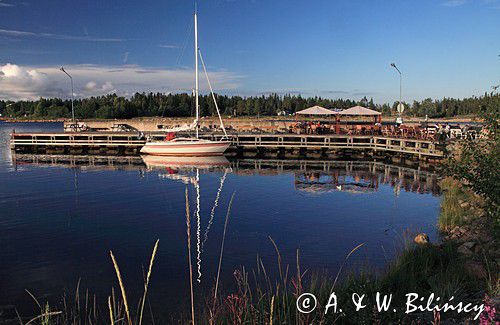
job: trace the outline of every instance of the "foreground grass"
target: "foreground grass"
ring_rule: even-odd
[[[285,276],[271,280],[260,267],[250,275],[243,269],[235,273],[238,291],[230,296],[218,300],[218,305],[213,314],[205,314],[199,320],[204,323],[209,318],[216,324],[230,324],[239,323],[264,324],[273,322],[277,324],[293,323],[310,324],[339,322],[340,323],[369,323],[410,322],[415,319],[424,320],[433,320],[434,314],[406,316],[405,312],[406,293],[416,293],[427,298],[432,293],[446,301],[454,295],[456,301],[473,302],[480,302],[484,292],[477,283],[463,268],[463,261],[451,244],[440,247],[429,245],[422,247],[409,245],[383,275],[375,276],[370,274],[352,275],[336,283],[336,278],[325,275],[312,275],[307,277],[300,274],[300,264],[296,265],[297,270],[295,276]],[[314,293],[318,300],[318,308],[311,314],[298,314],[296,307],[296,299],[304,292]],[[375,299],[377,292],[383,294],[393,294],[391,309],[389,312],[377,312]],[[332,291],[336,293],[342,313],[334,314],[331,309],[325,316],[325,306]],[[351,300],[352,293],[365,294],[364,304],[369,307],[357,311]],[[449,313],[440,317],[442,318],[458,316]],[[288,265],[285,270],[291,270]]]
[[[350,323],[350,324],[432,322],[436,317],[440,319],[457,318],[463,321],[464,315],[450,313],[435,315],[429,312],[405,315],[406,293],[416,293],[427,298],[432,292],[444,302],[454,295],[454,301],[480,303],[484,296],[486,288],[480,284],[463,269],[463,257],[458,254],[452,243],[440,246],[428,245],[419,247],[409,243],[386,271],[378,276],[372,274],[342,275],[340,269],[337,277],[324,274],[308,274],[307,270],[301,270],[299,251],[294,265],[284,265],[278,250],[276,251],[276,264],[265,266],[259,258],[256,267],[250,271],[239,269],[234,272],[234,279],[237,289],[233,292],[220,294],[215,300],[209,296],[205,302],[192,306],[195,311],[194,322],[201,324],[311,324]],[[145,281],[144,296],[136,303],[124,299],[126,290],[120,280],[117,291],[113,290],[106,306],[95,306],[95,298],[89,297],[88,293],[80,294],[77,289],[74,303],[51,307],[47,304],[40,304],[40,315],[29,324],[153,324],[154,312],[143,316],[144,304],[151,274],[149,271]],[[317,297],[318,305],[315,311],[309,314],[299,314],[296,307],[296,298],[306,291],[312,293]],[[379,312],[375,309],[377,292],[393,295],[391,309],[387,312]],[[331,292],[335,292],[342,312],[333,313],[332,308],[325,316],[325,307]],[[364,304],[369,307],[357,311],[351,300],[352,293],[365,294]],[[188,308],[174,322],[182,324],[193,323],[191,312]],[[162,320],[156,319],[156,323],[172,323],[172,320]],[[272,279],[268,274],[275,272],[279,275]],[[150,271],[154,257],[153,253],[150,265]],[[119,274],[119,265],[114,265]]]
[[[439,229],[442,231],[446,231],[451,229],[456,226],[461,226],[467,223],[471,218],[479,216],[482,212],[478,209],[474,210],[471,216],[471,208],[480,206],[483,204],[482,200],[469,189],[461,186],[460,182],[450,177],[444,179],[440,182],[440,186],[444,194],[441,204],[441,209],[438,221]]]

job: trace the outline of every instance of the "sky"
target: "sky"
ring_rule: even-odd
[[[399,75],[390,65],[394,61],[403,74],[403,100],[410,102],[426,98],[465,97],[484,94],[500,82],[500,0],[231,0],[198,0],[199,46],[206,64],[211,83],[216,92],[231,95],[252,96],[272,93],[357,99],[370,96],[378,103],[393,102],[399,99]],[[69,78],[58,69],[62,65],[73,76],[76,96],[83,97],[114,93],[129,96],[138,91],[189,92],[194,87],[193,0],[0,0],[0,99],[35,99],[39,97],[68,97],[71,93]],[[207,91],[206,78],[200,78],[202,93]]]

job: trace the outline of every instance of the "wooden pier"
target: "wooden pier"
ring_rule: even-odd
[[[430,140],[395,138],[373,135],[306,135],[284,134],[242,134],[230,134],[232,145],[229,151],[229,155],[250,157],[271,156],[287,158],[295,157],[330,158],[341,156],[371,155],[375,156],[386,155],[399,155],[423,159],[440,159],[445,156],[444,147]],[[145,139],[136,133],[115,132],[117,133],[94,132],[92,133],[12,133],[10,145],[13,151],[20,153],[61,154],[138,155],[140,150],[145,143]],[[216,140],[222,138],[221,134],[200,134],[201,138]]]

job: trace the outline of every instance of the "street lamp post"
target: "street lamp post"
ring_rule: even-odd
[[[14,103],[10,103],[5,106],[5,108],[7,108],[13,105],[14,105]],[[10,117],[12,117],[12,114],[10,114]]]
[[[398,68],[395,63],[391,63],[391,67],[392,67],[398,72],[400,79],[400,93],[398,109],[398,119],[402,118],[401,117],[401,113],[403,113],[399,111],[399,106],[400,104],[402,109],[402,75],[402,74],[400,70]]]
[[[75,120],[74,103],[74,95],[73,80],[72,76],[63,68],[65,67],[61,67],[60,70],[64,73],[70,78],[71,84],[71,93],[72,95],[71,100],[72,116],[72,120],[73,124],[75,124]]]

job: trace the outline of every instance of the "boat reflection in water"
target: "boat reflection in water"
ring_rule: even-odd
[[[227,174],[231,171],[229,162],[225,156],[209,156],[201,157],[179,156],[160,156],[144,155],[141,156],[148,171],[160,171],[157,177],[175,181],[179,181],[185,184],[194,186],[196,204],[193,216],[196,220],[196,256],[197,274],[196,279],[198,283],[201,283],[202,277],[202,254],[204,246],[208,238],[209,232],[214,220],[216,209],[217,209]],[[202,238],[201,231],[201,199],[200,172],[211,172],[224,171],[220,179],[219,186],[211,208],[208,222]],[[188,200],[190,199],[188,191]]]
[[[230,163],[225,156],[190,157],[186,156],[177,157],[173,156],[161,156],[143,155],[141,157],[144,163],[149,170],[160,169],[164,169],[172,171],[179,170],[194,170],[199,169],[208,170],[226,167],[230,167]]]

